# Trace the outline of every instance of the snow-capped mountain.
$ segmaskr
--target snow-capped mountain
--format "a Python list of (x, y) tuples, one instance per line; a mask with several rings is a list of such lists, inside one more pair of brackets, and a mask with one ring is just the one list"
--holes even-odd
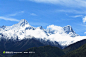
[(51, 25), (46, 28), (48, 28), (47, 31), (49, 34), (53, 34), (57, 33), (61, 34), (65, 33), (71, 36), (72, 37), (74, 37), (79, 36), (79, 35), (75, 33), (70, 25), (68, 25), (64, 27), (57, 26), (53, 25)]
[(70, 35), (71, 37), (80, 36), (74, 32), (76, 31), (73, 31), (72, 27), (69, 25), (68, 25), (64, 27), (63, 28), (65, 32), (66, 33)]
[[(51, 25), (47, 26), (47, 29), (44, 29), (42, 26), (38, 27), (34, 27), (29, 24), (25, 19), (21, 19), (23, 20), (20, 20), (20, 22), (11, 26), (4, 26), (0, 27), (0, 38), (3, 37), (7, 39), (11, 39), (16, 40), (18, 38), (20, 40), (27, 38), (31, 38), (35, 37), (37, 39), (43, 39), (42, 42), (45, 41), (49, 41), (53, 42), (53, 45), (56, 45), (55, 41), (56, 42), (57, 42), (62, 46), (67, 46), (78, 41), (83, 40), (81, 39), (86, 39), (86, 36), (79, 36), (79, 35), (74, 32), (76, 31), (73, 31), (72, 27), (69, 25), (68, 25), (64, 27), (57, 26), (55, 25)], [(41, 40), (40, 41), (41, 43)]]

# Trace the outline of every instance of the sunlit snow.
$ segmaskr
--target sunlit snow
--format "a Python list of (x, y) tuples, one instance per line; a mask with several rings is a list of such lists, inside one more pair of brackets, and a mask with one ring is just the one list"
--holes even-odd
[[(18, 35), (19, 40), (20, 39), (21, 40), (25, 38), (29, 38), (33, 37), (38, 38), (49, 40), (55, 42), (53, 41), (57, 41), (60, 45), (65, 46), (67, 46), (71, 44), (81, 40), (86, 39), (86, 36), (80, 36), (73, 31), (71, 27), (72, 26), (67, 25), (69, 26), (62, 27), (54, 25), (51, 25), (47, 26), (47, 29), (40, 29), (40, 27), (34, 28), (36, 27), (33, 27), (30, 25), (29, 24), (25, 19), (23, 19), (17, 24), (15, 24), (11, 26), (6, 26), (6, 28), (4, 29), (0, 28), (0, 34), (1, 32), (4, 36), (5, 37), (9, 38), (10, 40), (13, 36), (13, 39), (16, 39)], [(26, 31), (25, 29), (28, 27), (28, 28)], [(0, 37), (1, 39), (1, 34)]]

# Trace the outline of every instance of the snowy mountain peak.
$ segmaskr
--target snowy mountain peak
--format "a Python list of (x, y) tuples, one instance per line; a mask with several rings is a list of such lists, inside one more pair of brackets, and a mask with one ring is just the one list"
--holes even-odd
[(41, 26), (38, 28), (43, 29), (43, 27)]
[(5, 29), (7, 27), (3, 25), (4, 26), (0, 26), (0, 28)]
[(24, 26), (27, 24), (29, 24), (25, 19), (21, 19), (19, 23), (18, 24), (23, 27)]
[(65, 26), (65, 27), (69, 28), (73, 28), (69, 25)]
[(67, 33), (68, 34), (72, 37), (79, 36), (79, 35), (75, 33), (75, 32), (70, 25), (68, 25), (64, 27), (63, 28), (66, 34)]
[(71, 26), (69, 25), (68, 25), (64, 27), (63, 28), (66, 33), (73, 32), (74, 34), (74, 32)]

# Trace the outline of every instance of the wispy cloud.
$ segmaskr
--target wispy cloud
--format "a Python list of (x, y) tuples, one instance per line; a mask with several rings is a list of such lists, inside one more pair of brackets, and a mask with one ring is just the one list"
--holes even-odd
[(86, 27), (86, 24), (84, 23), (78, 23), (80, 24), (76, 24), (80, 26)]
[(14, 18), (12, 18), (10, 17), (18, 15), (25, 12), (23, 11), (19, 11), (21, 12), (17, 12), (12, 14), (8, 14), (4, 16), (0, 16), (0, 19), (12, 21), (16, 21), (19, 22), (19, 20)]
[(32, 13), (29, 15), (36, 16), (38, 15), (34, 13)]
[(17, 12), (12, 14), (8, 14), (5, 16), (10, 17), (11, 16), (15, 16), (19, 14), (24, 13), (24, 11), (19, 11), (21, 12)]
[(86, 32), (83, 33), (86, 34)]
[(61, 9), (53, 10), (56, 12), (60, 12), (69, 13), (80, 14), (86, 14), (86, 10), (80, 10), (68, 9), (63, 9), (65, 10)]
[(86, 6), (86, 0), (25, 0), (27, 1), (31, 1), (39, 3), (46, 3), (57, 4), (66, 6), (75, 7), (86, 7), (85, 4)]
[(86, 15), (83, 19), (83, 23), (85, 23), (86, 21)]
[(18, 22), (20, 21), (14, 18), (9, 18), (1, 16), (0, 15), (0, 19), (12, 21), (16, 21)]
[(82, 15), (77, 15), (73, 16), (69, 16), (75, 18), (84, 16)]
[(73, 20), (75, 19), (60, 19), (64, 21), (70, 20), (68, 21)]

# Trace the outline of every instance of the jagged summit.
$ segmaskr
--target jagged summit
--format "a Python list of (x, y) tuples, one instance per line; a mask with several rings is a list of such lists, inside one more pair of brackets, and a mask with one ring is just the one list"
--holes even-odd
[(63, 27), (65, 32), (67, 33), (71, 32), (75, 33), (74, 32), (71, 26), (70, 25), (66, 25), (68, 26)]
[(28, 20), (23, 19), (22, 18), (18, 24), (21, 26), (25, 26), (26, 24), (30, 24), (26, 21)]
[(68, 25), (64, 27), (63, 28), (66, 34), (67, 33), (68, 34), (72, 37), (79, 36), (79, 35), (75, 33), (75, 32), (70, 25)]
[(0, 28), (5, 29), (7, 27), (4, 25), (2, 26), (0, 26)]
[(63, 27), (67, 27), (72, 28), (72, 26), (68, 25)]
[(70, 27), (72, 26), (68, 25), (66, 25)]
[(24, 30), (26, 29), (24, 28), (31, 27), (27, 21), (28, 20), (22, 19), (19, 21), (20, 22), (11, 26), (3, 26), (3, 28), (0, 28), (0, 31), (3, 32), (4, 31), (8, 34), (10, 34), (6, 32), (8, 31), (12, 34), (14, 33), (10, 32), (11, 30), (15, 31), (13, 30), (17, 31)]
[(43, 27), (41, 26), (38, 28), (43, 29)]

